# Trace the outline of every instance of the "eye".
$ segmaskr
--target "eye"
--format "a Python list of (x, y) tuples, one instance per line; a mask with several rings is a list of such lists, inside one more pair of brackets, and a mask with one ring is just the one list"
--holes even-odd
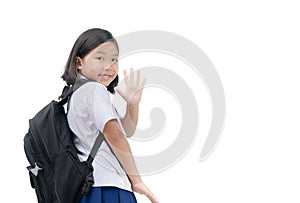
[(111, 60), (113, 61), (111, 62), (115, 62), (114, 63), (119, 61), (117, 60), (119, 59), (115, 58)]
[(98, 57), (97, 59), (101, 61), (105, 60), (104, 59), (103, 57)]

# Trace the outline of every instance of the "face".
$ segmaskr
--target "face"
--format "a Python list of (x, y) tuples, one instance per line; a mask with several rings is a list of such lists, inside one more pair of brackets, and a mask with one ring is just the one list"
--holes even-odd
[(77, 68), (80, 72), (82, 75), (91, 80), (99, 82), (106, 86), (107, 86), (116, 78), (118, 71), (118, 50), (116, 44), (113, 42), (105, 42), (94, 49), (88, 54), (84, 57), (83, 58), (77, 57), (76, 60), (76, 64)]

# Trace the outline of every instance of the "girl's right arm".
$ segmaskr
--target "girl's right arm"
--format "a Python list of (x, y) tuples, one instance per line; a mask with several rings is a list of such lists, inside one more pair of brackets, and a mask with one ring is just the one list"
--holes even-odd
[(135, 162), (129, 145), (126, 138), (120, 129), (118, 124), (116, 120), (110, 120), (105, 124), (103, 133), (106, 140), (115, 154), (125, 171), (131, 183), (133, 191), (145, 195), (150, 199), (152, 203), (156, 203), (158, 202), (155, 196), (154, 195), (147, 187), (142, 181), (141, 177), (140, 176)]

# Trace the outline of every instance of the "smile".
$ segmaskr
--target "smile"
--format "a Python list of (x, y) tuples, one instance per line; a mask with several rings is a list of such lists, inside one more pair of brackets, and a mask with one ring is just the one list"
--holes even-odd
[(112, 76), (111, 75), (103, 74), (99, 74), (97, 75), (101, 77), (101, 80), (109, 80)]

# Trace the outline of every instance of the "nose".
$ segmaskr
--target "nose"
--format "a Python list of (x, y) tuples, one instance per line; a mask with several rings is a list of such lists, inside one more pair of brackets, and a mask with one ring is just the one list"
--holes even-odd
[(110, 70), (113, 66), (115, 63), (116, 62), (109, 62), (104, 65), (104, 70)]
[(113, 63), (107, 63), (106, 65), (105, 63), (104, 70), (109, 70), (111, 68), (112, 64)]

